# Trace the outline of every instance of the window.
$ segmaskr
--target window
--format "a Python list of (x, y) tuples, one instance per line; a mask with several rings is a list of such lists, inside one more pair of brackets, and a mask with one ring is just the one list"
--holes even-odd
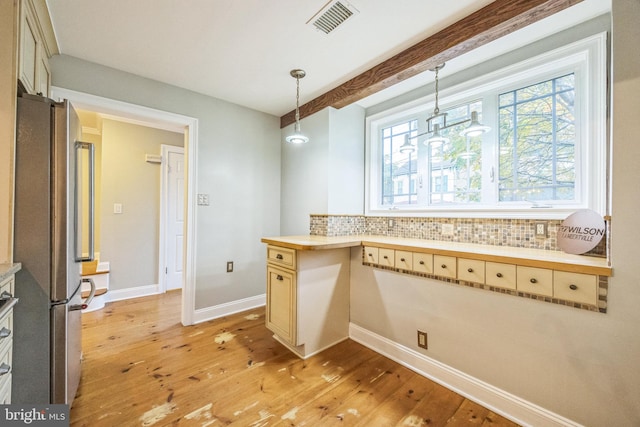
[(574, 73), (501, 94), (499, 100), (499, 201), (515, 201), (519, 200), (542, 201), (575, 200), (576, 167), (575, 92), (575, 77)]
[[(470, 119), (471, 111), (478, 112), (480, 121), (492, 127), (491, 131), (480, 136), (471, 137), (459, 135), (467, 123), (451, 126), (441, 133), (450, 140), (445, 143), (427, 143), (426, 120), (433, 112), (434, 95), (368, 118), (368, 190), (367, 213), (379, 213), (390, 209), (394, 211), (443, 215), (565, 218), (566, 214), (580, 208), (590, 208), (604, 214), (606, 186), (606, 37), (603, 33), (450, 88), (440, 92), (440, 110), (447, 113), (448, 124)], [(413, 151), (402, 150), (408, 140), (413, 145)]]

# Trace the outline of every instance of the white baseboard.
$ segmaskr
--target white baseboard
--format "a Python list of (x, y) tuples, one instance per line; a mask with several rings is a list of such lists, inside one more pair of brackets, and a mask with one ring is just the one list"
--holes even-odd
[(266, 294), (259, 295), (218, 305), (201, 309), (195, 309), (193, 323), (196, 324), (222, 317), (228, 315), (248, 310), (265, 305), (266, 303)]
[(122, 300), (158, 294), (160, 293), (160, 289), (158, 284), (154, 284), (152, 285), (148, 285), (118, 290), (110, 289), (106, 295), (107, 297), (107, 302)]
[(463, 396), (523, 426), (570, 426), (577, 427), (581, 425), (572, 421), (464, 373), (402, 345), (352, 323), (350, 323), (349, 337), (359, 343), (430, 379)]

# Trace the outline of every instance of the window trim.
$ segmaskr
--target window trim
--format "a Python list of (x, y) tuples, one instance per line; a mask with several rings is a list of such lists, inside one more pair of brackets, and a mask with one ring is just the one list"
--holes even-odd
[[(589, 208), (605, 216), (607, 209), (608, 162), (607, 113), (607, 32), (602, 32), (591, 36), (440, 91), (441, 110), (483, 96), (488, 90), (496, 93), (512, 90), (516, 84), (536, 83), (563, 70), (576, 73), (576, 92), (582, 91), (576, 105), (576, 139), (582, 143), (576, 146), (576, 193), (580, 198), (580, 204), (555, 203), (552, 208), (538, 208), (515, 202), (499, 202), (496, 196), (494, 205), (478, 204), (471, 206), (409, 206), (386, 208), (381, 207), (378, 162), (380, 158), (379, 136), (382, 128), (406, 121), (433, 110), (434, 93), (375, 114), (366, 118), (365, 215), (423, 216), (428, 217), (519, 218), (562, 219), (577, 209)], [(483, 118), (493, 129), (497, 129), (497, 99), (491, 101), (492, 105), (483, 107)], [(497, 158), (497, 135), (491, 135), (495, 139), (487, 155)], [(496, 178), (495, 189), (489, 191), (497, 193), (498, 180)], [(424, 121), (419, 118), (419, 132)], [(583, 160), (589, 174), (582, 169)], [(588, 102), (580, 102), (583, 96)]]

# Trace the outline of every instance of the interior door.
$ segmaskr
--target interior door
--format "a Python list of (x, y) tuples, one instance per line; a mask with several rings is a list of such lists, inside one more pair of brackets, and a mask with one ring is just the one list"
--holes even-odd
[(183, 147), (165, 146), (164, 148), (167, 164), (167, 176), (166, 201), (165, 205), (167, 214), (166, 220), (167, 231), (165, 235), (166, 261), (166, 290), (177, 289), (182, 288), (183, 265), (183, 246), (184, 238), (183, 234), (184, 220), (184, 188), (185, 186), (184, 151)]

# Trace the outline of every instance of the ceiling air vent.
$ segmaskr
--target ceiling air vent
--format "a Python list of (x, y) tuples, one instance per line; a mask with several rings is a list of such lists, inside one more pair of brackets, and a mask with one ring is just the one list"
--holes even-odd
[(331, 32), (348, 19), (359, 12), (352, 5), (345, 1), (337, 0), (333, 0), (328, 3), (307, 22), (307, 24), (311, 23), (315, 28), (327, 34)]

